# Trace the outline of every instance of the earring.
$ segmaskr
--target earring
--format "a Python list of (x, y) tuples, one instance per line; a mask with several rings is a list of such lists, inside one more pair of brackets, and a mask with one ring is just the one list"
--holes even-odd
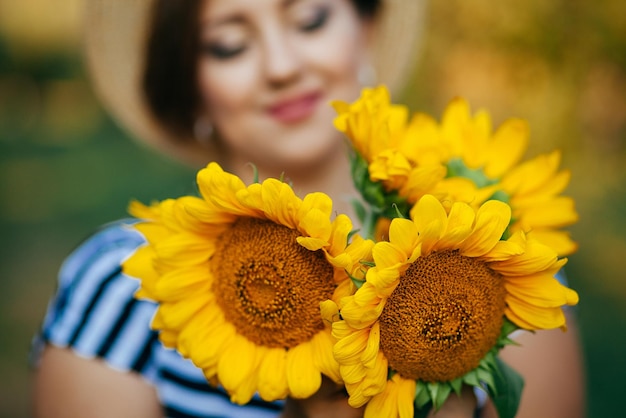
[(360, 66), (357, 73), (357, 79), (360, 85), (365, 87), (366, 86), (374, 86), (377, 82), (377, 75), (376, 70), (372, 64), (368, 63)]
[(205, 116), (201, 116), (196, 119), (193, 127), (193, 131), (195, 139), (200, 143), (204, 145), (209, 145), (212, 139), (213, 130), (213, 126), (209, 120)]

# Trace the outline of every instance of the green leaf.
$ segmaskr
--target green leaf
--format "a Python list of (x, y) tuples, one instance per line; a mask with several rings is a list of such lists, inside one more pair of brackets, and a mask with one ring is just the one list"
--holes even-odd
[(422, 408), (430, 402), (430, 397), (428, 389), (425, 383), (421, 381), (417, 381), (416, 384), (415, 403), (418, 408)]
[(452, 388), (449, 384), (445, 383), (435, 383), (438, 387), (437, 391), (436, 396), (433, 400), (433, 403), (435, 410), (438, 410), (444, 403), (450, 394), (452, 390)]
[(414, 413), (414, 418), (427, 418), (432, 408), (432, 402), (428, 401), (426, 404), (421, 407), (420, 408), (416, 407)]
[(450, 384), (452, 388), (458, 396), (461, 396), (461, 391), (463, 383), (463, 378), (461, 377), (451, 381)]
[(350, 276), (350, 278), (353, 283), (357, 289), (360, 289), (363, 285), (365, 282), (365, 280), (358, 279), (354, 277)]
[(518, 409), (522, 391), (524, 384), (523, 378), (513, 369), (503, 362), (500, 358), (496, 358), (497, 369), (493, 376), (494, 380), (494, 387), (487, 386), (489, 395), (497, 411), (500, 418), (514, 418)]
[(515, 324), (509, 320), (505, 318), (501, 331), (501, 335), (502, 337), (506, 337), (510, 335), (512, 333), (520, 328)]
[(466, 178), (470, 180), (479, 188), (487, 186), (497, 181), (488, 178), (481, 168), (477, 169), (471, 169), (467, 167), (464, 163), (462, 159), (456, 158), (449, 161), (447, 165), (447, 177), (462, 177)]
[(487, 369), (481, 367), (477, 368), (477, 374), (480, 381), (483, 382), (489, 386), (494, 388), (496, 393), (497, 393), (497, 388), (495, 382), (494, 374), (488, 369)]
[(464, 382), (471, 386), (479, 386), (480, 384), (476, 370), (473, 370), (469, 372), (462, 378)]
[(259, 176), (258, 169), (256, 165), (252, 163), (248, 163), (251, 167), (253, 171), (253, 183), (259, 183)]
[(351, 203), (356, 214), (358, 220), (362, 223), (365, 219), (367, 210), (361, 201), (357, 199), (353, 199), (352, 198)]

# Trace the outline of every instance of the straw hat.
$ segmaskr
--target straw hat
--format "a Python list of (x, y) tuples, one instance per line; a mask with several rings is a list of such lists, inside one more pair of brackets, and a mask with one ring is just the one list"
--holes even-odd
[[(85, 4), (85, 24), (84, 39), (87, 65), (97, 93), (107, 109), (133, 136), (171, 156), (200, 166), (210, 160), (219, 160), (218, 152), (209, 145), (193, 140), (182, 141), (173, 139), (152, 117), (144, 100), (140, 88), (143, 71), (144, 46), (148, 30), (150, 11), (153, 0), (88, 0)], [(405, 81), (413, 66), (423, 23), (424, 0), (382, 0), (382, 8), (377, 20), (376, 37), (372, 60), (375, 68), (378, 83), (384, 83), (393, 91)]]

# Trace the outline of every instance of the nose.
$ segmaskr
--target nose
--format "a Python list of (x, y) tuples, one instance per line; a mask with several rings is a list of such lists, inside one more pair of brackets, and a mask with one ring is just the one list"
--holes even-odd
[(267, 81), (271, 84), (277, 86), (281, 86), (289, 83), (298, 78), (302, 69), (302, 61), (300, 55), (294, 45), (290, 42), (289, 35), (281, 31), (277, 30), (267, 34), (265, 38), (264, 53), (264, 68)]

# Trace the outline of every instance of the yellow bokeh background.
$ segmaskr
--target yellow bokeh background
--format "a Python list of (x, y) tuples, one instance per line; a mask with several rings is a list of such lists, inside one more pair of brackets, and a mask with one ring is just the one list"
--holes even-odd
[[(579, 252), (571, 256), (567, 268), (570, 283), (580, 294), (579, 316), (588, 388), (588, 417), (622, 416), (621, 398), (626, 364), (623, 352), (626, 345), (626, 275), (620, 261), (626, 260), (626, 3), (622, 0), (520, 0), (502, 3), (484, 0), (432, 1), (427, 9), (423, 41), (416, 52), (417, 64), (410, 84), (396, 100), (439, 118), (448, 101), (457, 95), (467, 98), (473, 109), (488, 109), (496, 125), (511, 116), (527, 119), (531, 128), (531, 144), (527, 158), (558, 148), (563, 152), (563, 166), (574, 173), (567, 193), (575, 198), (582, 219), (569, 230), (580, 244)], [(25, 418), (31, 416), (28, 348), (55, 287), (56, 273), (64, 257), (100, 224), (125, 216), (126, 205), (132, 197), (145, 202), (194, 192), (194, 171), (136, 144), (103, 110), (93, 92), (80, 57), (82, 0), (0, 0), (0, 371), (0, 417)]]

